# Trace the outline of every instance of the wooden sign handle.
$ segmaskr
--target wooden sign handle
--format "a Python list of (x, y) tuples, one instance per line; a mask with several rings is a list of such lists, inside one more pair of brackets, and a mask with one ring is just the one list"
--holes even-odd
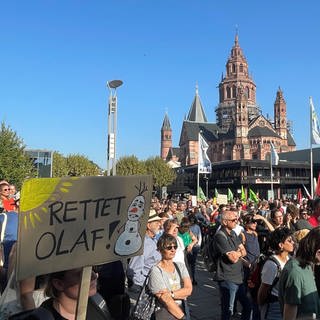
[(86, 316), (88, 301), (88, 297), (91, 280), (92, 268), (92, 266), (88, 267), (86, 267), (82, 268), (81, 281), (80, 285), (78, 298), (76, 312), (76, 320), (86, 320)]

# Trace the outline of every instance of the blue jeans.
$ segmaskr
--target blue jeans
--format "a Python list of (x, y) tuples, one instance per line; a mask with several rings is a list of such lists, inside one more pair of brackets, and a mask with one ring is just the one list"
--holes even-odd
[(251, 304), (247, 296), (244, 284), (236, 284), (230, 281), (219, 281), (218, 284), (219, 284), (221, 304), (221, 320), (229, 320), (233, 313), (235, 297), (238, 292), (238, 300), (242, 306), (242, 311), (241, 320), (250, 320), (251, 312), (252, 309)]
[(196, 246), (193, 246), (192, 251), (189, 253), (187, 253), (187, 260), (190, 267), (190, 271), (191, 279), (193, 282), (195, 279), (195, 270), (196, 262), (199, 250), (200, 250), (200, 248), (197, 244)]
[(280, 307), (280, 303), (277, 301), (278, 302), (274, 302), (263, 305), (261, 312), (261, 319), (266, 320), (280, 320), (282, 319), (282, 315)]

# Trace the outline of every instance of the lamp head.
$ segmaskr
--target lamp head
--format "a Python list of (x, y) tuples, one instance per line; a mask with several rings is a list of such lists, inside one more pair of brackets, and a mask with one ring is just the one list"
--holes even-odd
[(111, 89), (115, 89), (123, 84), (123, 81), (119, 80), (110, 80), (112, 81), (107, 81), (107, 86)]

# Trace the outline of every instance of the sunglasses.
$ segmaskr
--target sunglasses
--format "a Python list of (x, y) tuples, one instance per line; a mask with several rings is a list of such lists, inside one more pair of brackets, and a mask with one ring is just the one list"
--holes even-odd
[(4, 191), (9, 191), (11, 189), (1, 189)]
[(228, 221), (235, 222), (239, 219), (236, 218), (234, 219), (228, 219)]
[(169, 245), (171, 246), (166, 246), (165, 249), (168, 250), (173, 250), (171, 249), (177, 250), (177, 247), (179, 246), (175, 245)]

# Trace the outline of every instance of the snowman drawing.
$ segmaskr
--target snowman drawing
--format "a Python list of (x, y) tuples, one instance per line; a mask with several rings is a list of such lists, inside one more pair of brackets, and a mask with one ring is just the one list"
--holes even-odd
[(119, 255), (124, 256), (133, 254), (141, 249), (142, 243), (142, 239), (139, 233), (140, 224), (139, 220), (144, 213), (145, 203), (145, 199), (143, 193), (147, 191), (145, 184), (141, 185), (141, 182), (139, 188), (135, 186), (138, 191), (138, 195), (134, 198), (129, 206), (127, 214), (127, 219), (126, 224), (119, 228), (118, 233), (122, 232), (121, 233), (116, 242), (114, 252)]

